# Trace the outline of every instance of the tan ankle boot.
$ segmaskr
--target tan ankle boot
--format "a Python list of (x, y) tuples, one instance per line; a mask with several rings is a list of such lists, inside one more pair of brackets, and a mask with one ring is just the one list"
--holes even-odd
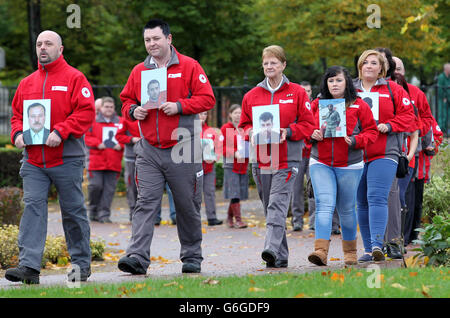
[(241, 208), (240, 203), (233, 203), (232, 206), (233, 213), (236, 221), (234, 225), (235, 228), (247, 228), (247, 224), (241, 221)]
[(356, 240), (348, 241), (343, 240), (342, 242), (342, 246), (344, 254), (344, 263), (347, 265), (355, 265), (358, 263), (357, 260), (357, 245)]
[(312, 253), (308, 256), (308, 260), (312, 263), (319, 266), (327, 265), (327, 259), (330, 242), (330, 240), (320, 239), (316, 239), (314, 243), (314, 252)]

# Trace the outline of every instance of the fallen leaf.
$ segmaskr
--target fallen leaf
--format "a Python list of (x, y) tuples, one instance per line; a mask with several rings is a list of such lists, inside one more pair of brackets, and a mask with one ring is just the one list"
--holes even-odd
[(216, 285), (220, 283), (218, 280), (215, 280), (211, 278), (209, 278), (201, 283), (211, 285)]
[(172, 286), (176, 286), (179, 284), (175, 281), (169, 283), (167, 283), (163, 285), (165, 287)]
[(278, 286), (281, 285), (289, 283), (288, 282), (288, 280), (284, 280), (286, 281), (282, 281), (275, 284), (274, 286)]
[(403, 290), (404, 290), (407, 288), (402, 285), (398, 283), (395, 283), (391, 285), (391, 287), (396, 288)]
[(418, 275), (418, 272), (409, 272), (409, 276), (414, 277)]
[(207, 233), (206, 229), (202, 227), (202, 230), (201, 230), (203, 234), (206, 234)]
[(330, 261), (340, 261), (340, 258), (336, 258), (332, 257), (331, 259), (330, 257)]
[(248, 291), (251, 292), (264, 292), (267, 290), (260, 288), (254, 287), (250, 287)]
[(364, 276), (363, 273), (359, 272), (358, 271), (355, 275), (355, 276), (360, 277)]

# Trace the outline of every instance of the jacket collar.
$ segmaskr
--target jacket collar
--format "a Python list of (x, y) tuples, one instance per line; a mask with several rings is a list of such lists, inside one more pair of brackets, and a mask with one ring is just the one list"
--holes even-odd
[[(96, 117), (96, 122), (102, 123), (106, 123), (107, 121), (104, 116), (100, 113), (98, 113)], [(118, 116), (116, 115), (118, 114), (114, 114), (109, 123), (119, 123), (120, 121)]]
[[(362, 80), (360, 78), (356, 78), (352, 80), (355, 88), (363, 91), (364, 90), (362, 86)], [(385, 85), (387, 84), (387, 80), (384, 78), (379, 78), (374, 85), (374, 86), (381, 85)]]
[[(167, 68), (168, 68), (172, 65), (176, 64), (180, 64), (179, 63), (178, 53), (173, 45), (171, 47), (171, 57), (168, 63)], [(145, 58), (144, 62), (144, 66), (149, 69), (156, 69), (157, 67), (156, 63), (153, 62), (152, 57), (153, 56), (149, 55)]]
[(41, 71), (48, 71), (52, 72), (65, 65), (67, 65), (67, 63), (64, 58), (63, 54), (61, 54), (59, 58), (58, 58), (54, 61), (48, 64), (44, 65), (43, 65), (38, 62), (38, 69)]
[[(257, 87), (261, 87), (270, 92), (272, 90), (270, 90), (267, 82), (268, 82), (267, 76), (263, 81), (258, 84), (257, 83)], [(282, 75), (282, 79), (281, 84), (278, 90), (277, 91), (282, 89), (285, 84), (289, 84), (290, 82), (288, 78), (283, 74)]]

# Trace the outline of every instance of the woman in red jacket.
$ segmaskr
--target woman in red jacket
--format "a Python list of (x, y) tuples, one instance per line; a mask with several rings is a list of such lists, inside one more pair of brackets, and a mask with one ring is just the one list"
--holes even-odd
[[(244, 143), (243, 135), (238, 132), (237, 128), (240, 120), (241, 112), (241, 106), (238, 104), (232, 104), (229, 109), (229, 117), (230, 121), (222, 126), (221, 130), (223, 138), (223, 160), (224, 176), (223, 187), (224, 199), (231, 199), (228, 211), (227, 224), (229, 227), (242, 228), (248, 227), (241, 219), (241, 211), (240, 200), (246, 200), (248, 197), (248, 185), (249, 179), (247, 171), (249, 160), (238, 148)], [(233, 220), (234, 216), (235, 222)]]
[(365, 254), (359, 259), (360, 262), (377, 261), (385, 260), (382, 249), (388, 216), (388, 194), (395, 176), (403, 139), (403, 132), (412, 132), (411, 123), (416, 122), (412, 104), (406, 91), (396, 83), (385, 80), (386, 72), (385, 58), (376, 50), (366, 50), (360, 57), (357, 64), (359, 76), (353, 83), (358, 92), (370, 92), (376, 94), (379, 102), (378, 114), (374, 113), (379, 134), (376, 140), (365, 148), (364, 155), (365, 163), (362, 177), (358, 188), (357, 199), (357, 208), (358, 220), (365, 250)]
[[(252, 135), (254, 125), (258, 120), (253, 118), (253, 110), (263, 106), (279, 104), (271, 109), (278, 109), (280, 126), (279, 138), (272, 138), (273, 130), (270, 136), (270, 143), (255, 145), (257, 162), (252, 165), (252, 172), (265, 213), (267, 230), (264, 247), (261, 256), (267, 267), (287, 267), (289, 254), (286, 233), (286, 221), (291, 195), (301, 159), (301, 150), (304, 145), (303, 140), (311, 136), (314, 126), (314, 120), (311, 112), (309, 99), (305, 91), (300, 85), (290, 82), (283, 72), (286, 66), (286, 58), (283, 48), (279, 46), (273, 45), (265, 48), (262, 53), (262, 63), (265, 79), (244, 96), (242, 104), (242, 113), (239, 127), (244, 129), (246, 136), (254, 142), (258, 140), (258, 134)], [(259, 122), (263, 126), (271, 123), (270, 117), (263, 116), (266, 112), (259, 117)]]
[(88, 204), (89, 216), (91, 221), (98, 221), (102, 223), (111, 223), (110, 217), (111, 213), (111, 206), (122, 167), (123, 145), (115, 139), (116, 132), (123, 126), (123, 119), (115, 114), (114, 100), (110, 97), (104, 97), (102, 100), (102, 105), (94, 123), (85, 136), (86, 145), (89, 147), (88, 188), (89, 203)]
[(319, 126), (319, 110), (315, 111), (316, 128), (311, 136), (312, 142), (312, 149), (310, 161), (310, 174), (316, 202), (315, 233), (314, 252), (308, 256), (308, 260), (317, 265), (326, 265), (331, 233), (333, 211), (334, 212), (336, 206), (338, 212), (342, 231), (342, 243), (345, 265), (357, 264), (356, 244), (357, 222), (355, 206), (356, 202), (356, 193), (363, 170), (364, 165), (362, 149), (376, 140), (378, 133), (375, 121), (369, 107), (362, 99), (358, 97), (350, 76), (347, 70), (340, 66), (333, 66), (326, 71), (322, 79), (320, 87), (320, 97), (313, 101), (312, 108), (316, 110), (320, 99), (345, 99), (346, 137), (325, 137)]

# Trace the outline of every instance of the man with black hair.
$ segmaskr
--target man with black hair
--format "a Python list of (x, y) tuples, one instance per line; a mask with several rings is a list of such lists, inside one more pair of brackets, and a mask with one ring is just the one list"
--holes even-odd
[[(133, 274), (145, 274), (150, 263), (150, 249), (154, 228), (154, 222), (161, 205), (161, 199), (166, 181), (172, 191), (175, 203), (178, 234), (181, 246), (180, 255), (183, 273), (197, 273), (201, 271), (202, 254), (201, 245), (202, 239), (200, 210), (201, 206), (201, 194), (203, 179), (201, 141), (200, 140), (201, 127), (198, 113), (214, 108), (215, 98), (211, 86), (203, 69), (197, 61), (178, 52), (173, 45), (169, 25), (162, 20), (152, 19), (144, 26), (143, 35), (145, 47), (149, 54), (144, 61), (134, 67), (125, 86), (120, 95), (123, 104), (122, 113), (125, 118), (132, 121), (138, 120), (142, 138), (133, 146), (136, 153), (136, 181), (138, 189), (138, 197), (132, 217), (132, 235), (126, 253), (118, 262), (119, 270)], [(162, 67), (167, 68), (167, 101), (156, 109), (145, 109), (140, 102), (141, 72)]]

